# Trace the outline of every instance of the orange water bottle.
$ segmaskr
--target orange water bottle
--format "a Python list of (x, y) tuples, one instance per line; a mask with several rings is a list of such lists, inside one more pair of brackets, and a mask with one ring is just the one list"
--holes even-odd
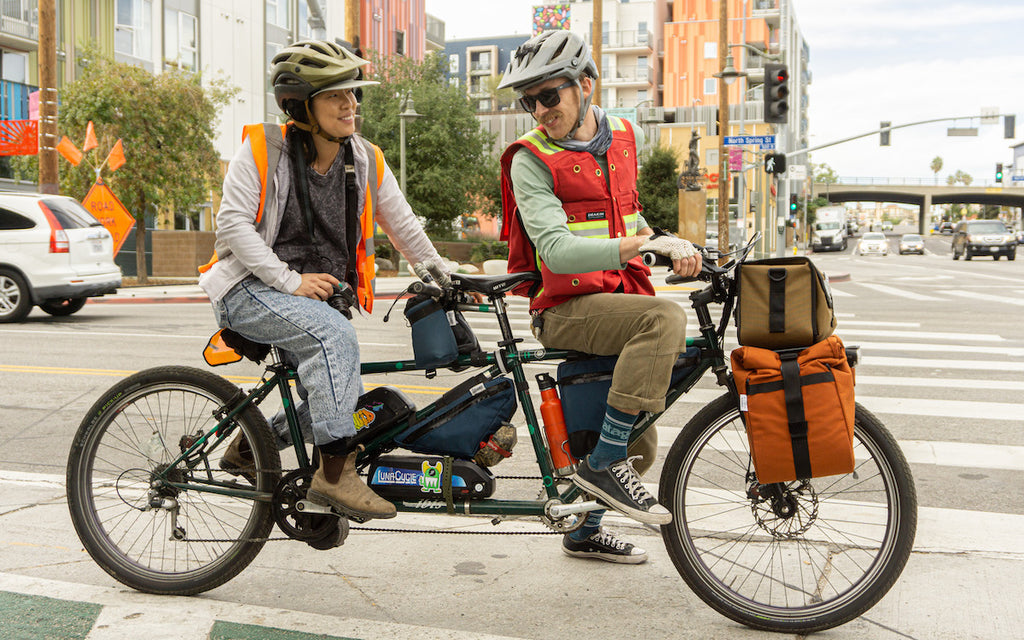
[(555, 474), (563, 476), (573, 472), (576, 461), (569, 452), (568, 436), (561, 404), (554, 381), (548, 373), (541, 373), (536, 376), (542, 401), (540, 407), (542, 419), (551, 459)]

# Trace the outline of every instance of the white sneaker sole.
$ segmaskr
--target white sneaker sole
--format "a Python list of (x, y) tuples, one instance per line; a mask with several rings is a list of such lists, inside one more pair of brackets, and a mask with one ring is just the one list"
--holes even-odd
[(571, 557), (586, 559), (596, 559), (619, 564), (641, 564), (646, 562), (648, 558), (646, 553), (634, 555), (621, 555), (599, 552), (577, 551), (571, 550), (563, 546), (562, 549), (565, 554)]

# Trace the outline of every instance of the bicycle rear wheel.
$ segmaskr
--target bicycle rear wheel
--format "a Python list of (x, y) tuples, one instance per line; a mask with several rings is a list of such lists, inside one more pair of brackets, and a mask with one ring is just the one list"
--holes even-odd
[[(117, 581), (143, 592), (188, 596), (217, 587), (241, 572), (257, 556), (273, 526), (270, 501), (230, 495), (233, 490), (254, 488), (251, 483), (220, 470), (219, 461), (235, 433), (243, 434), (253, 454), (255, 490), (270, 495), (280, 479), (280, 459), (265, 419), (254, 405), (239, 414), (226, 438), (217, 445), (215, 438), (173, 468), (168, 465), (220, 421), (215, 412), (238, 398), (239, 388), (218, 376), (190, 367), (161, 367), (136, 373), (115, 385), (94, 404), (79, 427), (70, 452), (67, 473), (67, 488), (70, 516), (80, 539), (94, 560)], [(227, 493), (169, 486), (160, 480), (201, 486)]]
[(668, 454), (660, 481), (660, 502), (674, 514), (673, 523), (662, 527), (662, 535), (676, 568), (693, 591), (709, 606), (737, 622), (762, 630), (809, 633), (840, 625), (864, 613), (880, 600), (897, 580), (911, 552), (916, 530), (916, 496), (909, 466), (892, 436), (871, 413), (858, 404), (855, 413), (855, 470), (851, 474), (818, 478), (809, 481), (759, 485), (754, 477), (746, 433), (733, 399), (725, 394), (702, 409), (685, 427)]

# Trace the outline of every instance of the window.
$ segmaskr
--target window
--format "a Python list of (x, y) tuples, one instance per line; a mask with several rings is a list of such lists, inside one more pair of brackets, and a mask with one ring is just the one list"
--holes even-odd
[[(313, 32), (309, 22), (308, 2), (305, 0), (298, 1), (298, 30), (300, 39), (306, 40), (313, 39)], [(321, 1), (319, 4), (321, 18), (326, 26), (328, 17), (328, 2)]]
[(648, 24), (645, 20), (638, 23), (637, 32), (637, 44), (648, 44), (649, 33), (648, 32)]
[(27, 72), (28, 56), (24, 53), (8, 51), (4, 51), (0, 60), (0, 79), (25, 84), (28, 76)]
[(647, 90), (639, 90), (637, 93), (637, 104), (639, 104), (647, 100), (648, 100), (648, 94)]
[(152, 0), (117, 0), (114, 48), (116, 52), (134, 57), (146, 59), (150, 58), (152, 35)]
[(289, 19), (290, 13), (290, 0), (266, 0), (266, 23), (286, 29), (290, 29), (290, 23)]
[(637, 59), (637, 80), (649, 80), (649, 74), (648, 60), (647, 56), (639, 56)]
[(704, 81), (704, 95), (713, 95), (717, 94), (717, 78), (706, 78)]
[(403, 31), (396, 31), (394, 33), (394, 53), (403, 56), (407, 55), (406, 48), (406, 33)]
[(714, 59), (718, 57), (718, 47), (717, 42), (704, 42), (704, 59)]
[(164, 16), (164, 68), (177, 68), (195, 72), (198, 68), (197, 21), (195, 16), (170, 9), (165, 9)]
[(31, 229), (36, 226), (33, 220), (22, 215), (6, 209), (0, 209), (0, 230), (10, 230)]
[(449, 74), (456, 74), (459, 72), (460, 60), (460, 56), (457, 54), (449, 54)]

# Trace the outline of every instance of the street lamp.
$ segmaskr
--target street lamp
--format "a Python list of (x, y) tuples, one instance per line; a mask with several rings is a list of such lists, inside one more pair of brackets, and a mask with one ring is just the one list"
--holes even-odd
[(407, 96), (404, 101), (404, 110), (399, 114), (400, 122), (400, 186), (404, 196), (406, 192), (406, 122), (424, 115), (415, 111), (412, 98)]

